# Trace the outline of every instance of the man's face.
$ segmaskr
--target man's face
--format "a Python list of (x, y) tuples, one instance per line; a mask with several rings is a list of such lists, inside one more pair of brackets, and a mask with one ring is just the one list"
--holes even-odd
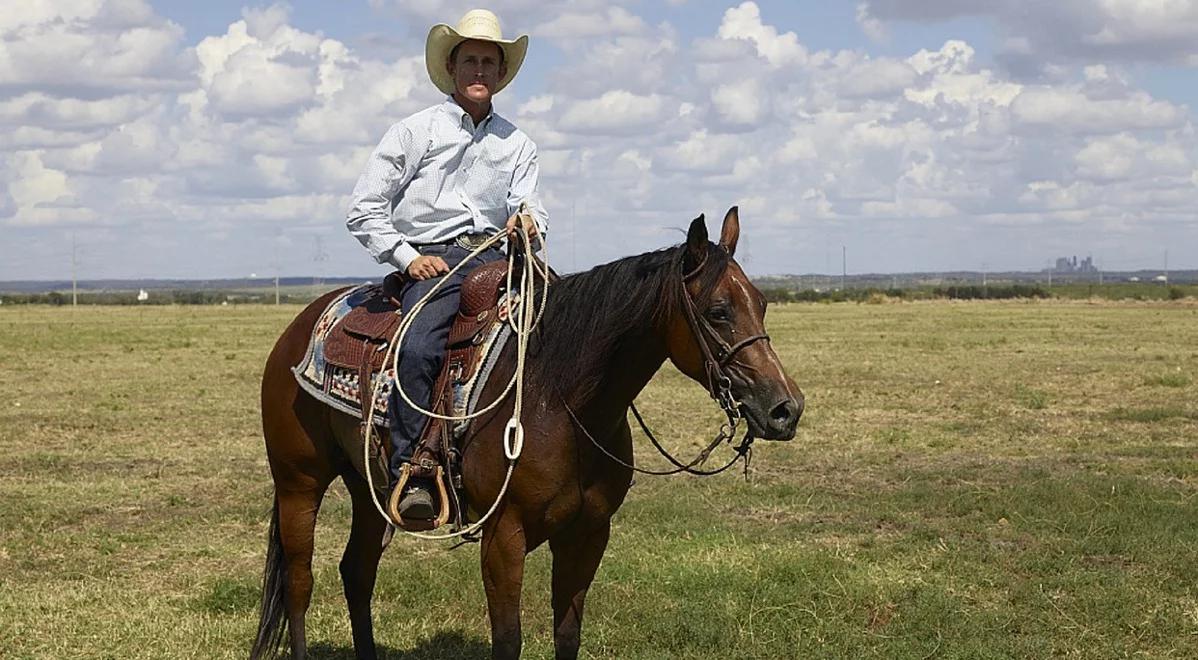
[(501, 62), (502, 57), (500, 48), (496, 43), (474, 40), (464, 41), (456, 50), (456, 60), (447, 63), (448, 72), (453, 76), (457, 93), (465, 98), (478, 103), (489, 103), (498, 81), (506, 74), (506, 64)]

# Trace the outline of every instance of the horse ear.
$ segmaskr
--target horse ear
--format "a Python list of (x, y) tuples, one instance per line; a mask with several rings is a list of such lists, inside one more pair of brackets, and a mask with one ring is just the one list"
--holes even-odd
[(687, 254), (686, 263), (688, 270), (695, 268), (705, 260), (707, 254), (708, 236), (704, 215), (700, 214), (691, 224), (688, 231), (686, 248)]
[(740, 232), (738, 213), (738, 207), (734, 206), (729, 209), (726, 215), (723, 222), (719, 244), (731, 257), (735, 252)]

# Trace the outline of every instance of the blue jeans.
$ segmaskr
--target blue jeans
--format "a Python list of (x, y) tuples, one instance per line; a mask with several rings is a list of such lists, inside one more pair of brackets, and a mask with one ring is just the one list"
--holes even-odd
[[(412, 323), (399, 350), (397, 381), (411, 400), (426, 407), (431, 405), (435, 381), (440, 372), (445, 356), (449, 331), (458, 309), (462, 281), (475, 267), (503, 258), (503, 253), (493, 248), (482, 253), (451, 277), (424, 306)], [(390, 397), (388, 409), (392, 450), (389, 463), (393, 484), (397, 478), (402, 465), (411, 460), (415, 444), (419, 439), (427, 421), (425, 414), (410, 408), (393, 387)], [(425, 280), (406, 280), (401, 291), (401, 306), (406, 314), (444, 277), (440, 276)], [(471, 251), (454, 244), (416, 246), (421, 255), (440, 256), (451, 269), (467, 257)]]

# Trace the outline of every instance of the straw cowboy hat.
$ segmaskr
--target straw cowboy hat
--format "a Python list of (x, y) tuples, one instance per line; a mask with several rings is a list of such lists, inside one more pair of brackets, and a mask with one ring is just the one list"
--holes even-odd
[(458, 22), (456, 29), (445, 24), (437, 24), (430, 29), (426, 44), (426, 67), (430, 77), (437, 88), (447, 95), (455, 92), (455, 86), (453, 78), (446, 69), (446, 62), (451, 52), (458, 44), (471, 39), (495, 43), (502, 49), (508, 73), (499, 80), (493, 92), (498, 92), (508, 85), (518, 72), (527, 52), (528, 36), (523, 35), (514, 40), (506, 40), (502, 38), (498, 17), (488, 10), (476, 9), (468, 12)]

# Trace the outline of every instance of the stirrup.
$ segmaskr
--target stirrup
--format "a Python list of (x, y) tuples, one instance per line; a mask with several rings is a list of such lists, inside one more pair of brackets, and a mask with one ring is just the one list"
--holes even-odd
[(402, 494), (411, 474), (411, 467), (409, 463), (404, 463), (401, 468), (399, 478), (388, 501), (387, 512), (393, 525), (407, 531), (427, 531), (438, 528), (447, 523), (449, 518), (449, 497), (445, 486), (444, 469), (441, 465), (436, 466), (433, 479), (436, 484), (436, 494), (439, 501), (439, 510), (437, 516), (432, 520), (425, 520), (405, 519), (399, 515), (398, 507)]

